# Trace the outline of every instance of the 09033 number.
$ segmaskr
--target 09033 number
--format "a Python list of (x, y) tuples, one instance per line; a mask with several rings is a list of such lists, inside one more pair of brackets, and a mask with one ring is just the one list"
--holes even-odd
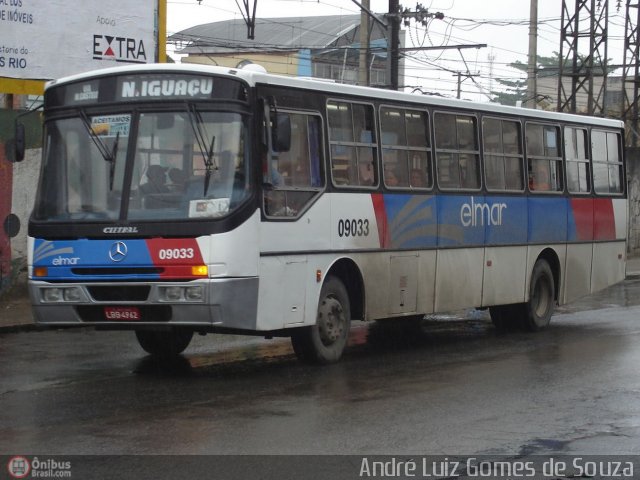
[(367, 219), (340, 219), (338, 222), (338, 235), (341, 237), (345, 237), (368, 236), (370, 231), (369, 220)]
[(173, 249), (160, 249), (158, 252), (158, 256), (161, 260), (184, 259), (189, 259), (194, 258), (194, 248), (175, 248)]

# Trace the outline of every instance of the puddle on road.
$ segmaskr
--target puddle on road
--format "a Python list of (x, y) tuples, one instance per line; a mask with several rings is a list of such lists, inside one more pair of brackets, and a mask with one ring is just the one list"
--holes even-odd
[[(487, 310), (468, 309), (449, 313), (425, 316), (420, 322), (397, 320), (364, 323), (354, 322), (351, 329), (346, 357), (376, 352), (408, 350), (425, 345), (443, 345), (487, 338), (495, 333)], [(268, 365), (286, 365), (298, 363), (288, 338), (277, 338), (266, 340), (259, 337), (247, 337), (210, 334), (204, 337), (195, 337), (192, 345), (182, 357), (170, 362), (159, 362), (149, 357), (142, 359), (134, 368), (135, 373), (148, 373), (159, 372), (182, 375), (192, 374), (199, 370), (210, 370), (222, 366), (226, 368), (248, 370)], [(589, 310), (640, 305), (640, 279), (630, 279), (620, 284), (556, 309), (556, 314), (566, 314)]]

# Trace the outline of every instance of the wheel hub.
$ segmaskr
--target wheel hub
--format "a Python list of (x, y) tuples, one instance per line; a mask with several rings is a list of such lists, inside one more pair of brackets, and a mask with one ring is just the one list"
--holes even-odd
[(328, 297), (322, 301), (318, 311), (318, 325), (320, 337), (324, 345), (330, 345), (337, 341), (343, 334), (346, 321), (341, 303), (336, 298)]

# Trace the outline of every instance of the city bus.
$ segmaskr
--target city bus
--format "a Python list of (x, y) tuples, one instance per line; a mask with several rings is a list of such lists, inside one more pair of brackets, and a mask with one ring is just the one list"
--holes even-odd
[(625, 271), (627, 213), (622, 121), (471, 102), (268, 74), (263, 71), (183, 64), (115, 67), (48, 82), (44, 96), (44, 128), (42, 164), (34, 208), (29, 221), (29, 289), (36, 321), (45, 326), (91, 325), (101, 329), (132, 330), (143, 350), (154, 356), (176, 356), (185, 350), (195, 333), (228, 333), (290, 338), (297, 358), (312, 363), (332, 363), (342, 357), (352, 321), (420, 321), (425, 315), (468, 308), (488, 309), (496, 328), (542, 329), (548, 325), (555, 307), (622, 281)]

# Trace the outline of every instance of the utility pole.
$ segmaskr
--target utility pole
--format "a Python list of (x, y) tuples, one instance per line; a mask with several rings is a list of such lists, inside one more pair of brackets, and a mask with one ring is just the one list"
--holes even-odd
[(13, 94), (5, 94), (3, 104), (4, 102), (3, 108), (5, 109), (12, 110), (13, 108), (14, 98)]
[(416, 6), (415, 12), (407, 8), (402, 10), (399, 4), (399, 0), (389, 0), (389, 13), (385, 15), (391, 27), (391, 31), (388, 40), (388, 71), (390, 79), (389, 84), (391, 89), (398, 90), (399, 84), (399, 61), (400, 27), (400, 20), (404, 22), (405, 26), (409, 26), (411, 18), (420, 22), (426, 27), (428, 18), (444, 19), (444, 14), (440, 12), (433, 14), (428, 13), (428, 10), (419, 3)]
[(489, 92), (493, 92), (494, 84), (493, 79), (494, 81), (494, 63), (496, 59), (496, 55), (494, 54), (492, 49), (491, 51), (488, 55), (489, 69)]
[(398, 90), (399, 82), (398, 74), (399, 68), (399, 53), (398, 49), (399, 45), (400, 18), (399, 13), (400, 7), (399, 0), (389, 0), (389, 11), (388, 18), (391, 28), (388, 48), (389, 76), (389, 82), (391, 90)]
[(369, 0), (362, 0), (361, 12), (360, 35), (359, 65), (358, 82), (359, 85), (369, 85), (369, 71), (368, 67), (369, 47), (369, 30), (370, 20), (368, 11), (370, 7), (370, 3)]
[(528, 64), (527, 73), (527, 99), (526, 106), (535, 109), (537, 103), (536, 99), (537, 95), (537, 40), (538, 6), (538, 0), (530, 0), (530, 15), (529, 38)]
[(471, 74), (467, 69), (467, 73), (457, 72), (455, 72), (454, 76), (457, 76), (457, 93), (456, 97), (457, 99), (461, 99), (462, 87), (462, 82), (467, 79), (478, 76), (477, 74)]
[(640, 95), (640, 62), (639, 58), (640, 52), (640, 3), (635, 0), (627, 0), (626, 6), (625, 23), (625, 50), (622, 79), (622, 116), (626, 123), (627, 129), (630, 130), (626, 136), (628, 146), (637, 147), (640, 142), (638, 138), (640, 123), (640, 113), (639, 109)]

